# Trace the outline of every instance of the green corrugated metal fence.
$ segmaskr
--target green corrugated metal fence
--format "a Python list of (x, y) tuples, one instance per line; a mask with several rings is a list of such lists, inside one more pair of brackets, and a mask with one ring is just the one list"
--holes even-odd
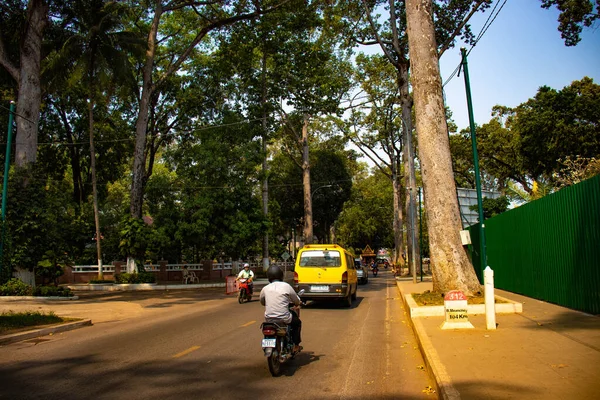
[[(488, 264), (494, 271), (495, 287), (593, 314), (600, 314), (600, 175), (590, 179), (509, 211), (485, 221), (486, 248)], [(472, 240), (471, 257), (478, 276), (482, 282), (482, 270), (479, 255), (479, 225), (474, 225), (469, 228)]]

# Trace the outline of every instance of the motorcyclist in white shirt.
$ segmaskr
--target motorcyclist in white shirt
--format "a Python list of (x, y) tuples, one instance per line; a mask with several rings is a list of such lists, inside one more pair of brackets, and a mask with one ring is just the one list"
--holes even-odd
[(268, 322), (284, 322), (290, 326), (292, 339), (294, 343), (294, 353), (301, 351), (301, 321), (296, 311), (290, 308), (289, 305), (293, 304), (297, 307), (301, 304), (301, 300), (294, 290), (291, 285), (283, 281), (284, 273), (278, 266), (271, 266), (267, 271), (267, 277), (270, 283), (261, 290), (260, 297), (261, 304), (265, 306), (265, 320)]

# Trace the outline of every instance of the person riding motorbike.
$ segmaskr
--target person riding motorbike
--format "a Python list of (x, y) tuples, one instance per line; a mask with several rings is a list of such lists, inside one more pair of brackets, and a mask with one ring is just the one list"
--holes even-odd
[(254, 275), (253, 271), (250, 270), (250, 267), (248, 263), (244, 263), (243, 266), (243, 270), (240, 271), (236, 279), (237, 282), (241, 279), (247, 279), (247, 281), (249, 293), (251, 296), (253, 293), (253, 283)]
[(294, 344), (294, 353), (301, 351), (301, 321), (297, 313), (294, 309), (290, 309), (289, 305), (294, 304), (296, 308), (301, 304), (301, 300), (294, 290), (291, 285), (283, 281), (284, 273), (278, 266), (271, 266), (267, 271), (267, 277), (270, 283), (261, 290), (260, 297), (261, 304), (265, 306), (265, 319), (269, 322), (283, 322), (290, 326), (292, 340)]

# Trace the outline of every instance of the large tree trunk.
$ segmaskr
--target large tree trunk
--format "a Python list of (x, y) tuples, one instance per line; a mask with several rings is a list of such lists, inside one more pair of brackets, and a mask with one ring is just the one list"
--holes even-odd
[(426, 200), (425, 204), (428, 217), (428, 227), (434, 291), (442, 293), (454, 289), (462, 290), (467, 296), (482, 290), (473, 268), (462, 246), (459, 231), (462, 229), (450, 154), (450, 150), (442, 94), (442, 87), (432, 15), (432, 0), (407, 0), (406, 7), (409, 47), (411, 57), (412, 83), (415, 106), (416, 123), (419, 145), (419, 153)]
[[(266, 44), (263, 48), (262, 63), (261, 85), (262, 87), (261, 99), (262, 111), (262, 141), (263, 159), (262, 166), (263, 174), (262, 191), (263, 215), (265, 219), (268, 219), (268, 193), (268, 157), (267, 140), (268, 136), (267, 127), (267, 75), (267, 63)], [(269, 236), (268, 231), (264, 231), (262, 247), (263, 251), (263, 270), (266, 271), (269, 267)]]
[(408, 83), (409, 77), (407, 64), (403, 64), (400, 72), (399, 83), (399, 87), (402, 109), (403, 131), (404, 171), (406, 192), (406, 206), (407, 246), (408, 252), (406, 254), (409, 266), (409, 271), (412, 273), (413, 279), (416, 283), (417, 261), (420, 251), (417, 236), (417, 218), (416, 195), (417, 191), (416, 184), (415, 162), (413, 138), (412, 110), (413, 102), (409, 92), (409, 87)]
[(313, 225), (312, 202), (312, 198), (310, 176), (309, 146), (308, 143), (308, 128), (309, 118), (305, 114), (302, 129), (302, 164), (304, 199), (304, 236), (305, 244), (309, 244), (313, 243)]
[[(94, 116), (93, 112), (94, 104), (94, 77), (91, 75), (90, 84), (90, 97), (88, 103), (89, 132), (90, 154), (92, 181), (93, 200), (94, 218), (95, 222), (96, 238), (98, 273), (98, 279), (103, 280), (104, 278), (102, 264), (101, 242), (102, 236), (100, 227), (99, 210), (97, 188), (96, 170), (95, 159), (96, 157), (94, 143)], [(91, 63), (93, 69), (93, 59)]]
[(40, 81), (41, 67), (41, 50), (44, 30), (48, 23), (48, 7), (43, 0), (30, 0), (28, 5), (26, 26), (21, 43), (20, 56), (20, 69), (18, 83), (18, 97), (16, 111), (16, 122), (17, 128), (15, 142), (15, 162), (18, 167), (23, 167), (36, 161), (38, 142), (38, 128), (41, 99), (41, 85)]
[(139, 108), (138, 118), (136, 122), (136, 136), (134, 154), (134, 159), (130, 206), (130, 212), (132, 217), (141, 219), (142, 215), (143, 196), (145, 179), (145, 169), (146, 159), (145, 154), (148, 123), (149, 115), (150, 101), (154, 87), (152, 81), (152, 73), (154, 65), (154, 60), (156, 48), (156, 41), (159, 23), (163, 12), (161, 1), (156, 1), (156, 9), (150, 31), (148, 35), (146, 57), (143, 72), (143, 80)]
[(402, 210), (401, 191), (402, 187), (400, 179), (399, 169), (399, 165), (395, 168), (396, 172), (392, 174), (394, 213), (393, 225), (394, 235), (394, 243), (395, 249), (393, 262), (396, 268), (404, 269), (404, 261), (401, 255), (404, 250), (404, 240), (402, 228), (403, 223)]

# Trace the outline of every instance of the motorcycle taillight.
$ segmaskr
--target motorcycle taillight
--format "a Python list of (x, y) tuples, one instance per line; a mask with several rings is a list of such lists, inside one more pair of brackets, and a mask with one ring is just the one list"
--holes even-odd
[(264, 336), (273, 336), (276, 334), (276, 330), (275, 327), (269, 326), (265, 327), (263, 327), (262, 331)]

